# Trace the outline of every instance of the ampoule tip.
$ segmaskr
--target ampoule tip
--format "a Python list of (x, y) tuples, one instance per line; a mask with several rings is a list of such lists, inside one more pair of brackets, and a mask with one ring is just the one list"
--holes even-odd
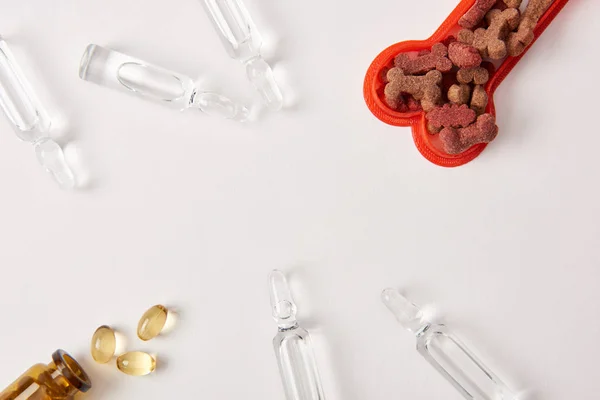
[(270, 295), (272, 312), (273, 317), (280, 327), (286, 328), (296, 324), (296, 306), (293, 300), (290, 289), (284, 274), (278, 270), (273, 270), (269, 276)]
[(403, 327), (412, 332), (416, 332), (421, 325), (422, 325), (423, 313), (420, 308), (400, 294), (398, 290), (392, 288), (388, 288), (382, 291), (381, 297), (383, 302), (386, 306), (394, 315), (398, 321)]
[(45, 138), (34, 143), (35, 152), (38, 160), (45, 170), (50, 173), (61, 188), (67, 190), (75, 188), (75, 177), (65, 158), (63, 150), (55, 141), (49, 138)]

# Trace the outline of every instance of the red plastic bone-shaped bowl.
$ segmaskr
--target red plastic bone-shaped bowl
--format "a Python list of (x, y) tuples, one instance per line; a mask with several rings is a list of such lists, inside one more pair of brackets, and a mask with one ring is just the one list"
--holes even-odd
[[(472, 7), (476, 0), (462, 0), (432, 36), (425, 40), (415, 40), (400, 42), (389, 47), (380, 53), (371, 64), (366, 74), (363, 91), (367, 106), (376, 117), (385, 123), (396, 126), (412, 127), (413, 139), (418, 150), (429, 161), (439, 166), (448, 167), (454, 167), (466, 164), (478, 156), (488, 144), (477, 144), (458, 155), (451, 155), (444, 152), (437, 136), (428, 133), (424, 111), (399, 112), (388, 107), (384, 100), (383, 92), (385, 85), (383, 78), (387, 70), (392, 67), (394, 59), (398, 54), (432, 49), (432, 45), (439, 42), (445, 42), (457, 34), (461, 28), (458, 24), (458, 20)], [(490, 72), (490, 78), (485, 87), (489, 100), (486, 111), (496, 116), (493, 97), (495, 90), (528, 50), (531, 45), (518, 57), (508, 57), (496, 68), (488, 64)], [(555, 0), (539, 21), (534, 31), (534, 43), (566, 4), (569, 0)]]

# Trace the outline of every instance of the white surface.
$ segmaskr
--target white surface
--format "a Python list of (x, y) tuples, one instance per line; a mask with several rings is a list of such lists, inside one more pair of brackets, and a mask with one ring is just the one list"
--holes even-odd
[[(88, 191), (62, 193), (38, 166), (31, 147), (19, 141), (1, 119), (0, 178), (3, 188), (0, 216), (2, 283), (1, 298), (0, 388), (35, 362), (49, 362), (52, 350), (61, 346), (82, 359), (96, 383), (89, 399), (284, 399), (270, 342), (276, 328), (270, 317), (266, 280), (269, 269), (288, 271), (303, 322), (312, 332), (328, 400), (461, 398), (414, 350), (414, 339), (398, 325), (378, 299), (384, 286), (402, 287), (413, 301), (438, 305), (447, 322), (507, 381), (538, 399), (596, 399), (600, 386), (598, 338), (600, 334), (600, 192), (598, 188), (598, 48), (600, 1), (572, 0), (495, 94), (501, 132), (494, 144), (469, 165), (451, 170), (435, 167), (417, 153), (408, 129), (385, 126), (371, 115), (362, 99), (362, 80), (370, 61), (385, 47), (400, 40), (426, 38), (457, 4), (454, 0), (357, 2), (246, 0), (258, 23), (278, 36), (272, 55), (298, 95), (295, 107), (245, 126), (194, 113), (182, 113), (85, 82), (77, 77), (78, 60), (88, 42), (106, 45), (183, 73), (207, 76), (228, 95), (255, 99), (239, 65), (227, 57), (197, 0), (0, 0), (0, 27), (20, 60), (28, 59), (70, 124), (69, 132), (93, 178)], [(129, 348), (157, 352), (162, 367), (149, 379), (121, 375), (113, 366), (93, 365), (88, 350), (90, 336), (99, 324), (113, 324), (130, 337)], [(160, 302), (180, 308), (182, 320), (171, 336), (145, 343), (135, 340), (136, 322), (147, 307)]]

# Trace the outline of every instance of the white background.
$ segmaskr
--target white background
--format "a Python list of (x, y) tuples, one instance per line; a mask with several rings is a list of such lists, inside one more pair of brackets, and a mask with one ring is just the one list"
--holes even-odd
[[(79, 156), (89, 174), (87, 189), (73, 193), (61, 192), (37, 164), (32, 148), (16, 139), (5, 119), (0, 120), (1, 246), (0, 388), (7, 385), (34, 362), (49, 362), (52, 350), (64, 347), (86, 366), (96, 384), (88, 399), (284, 399), (271, 344), (276, 328), (270, 316), (266, 277), (273, 267), (288, 272), (302, 320), (312, 333), (328, 400), (459, 399), (458, 393), (417, 354), (413, 337), (401, 328), (380, 302), (379, 293), (386, 285), (401, 288), (415, 302), (434, 305), (445, 319), (510, 385), (537, 400), (596, 399), (600, 390), (600, 317), (600, 221), (598, 97), (598, 50), (600, 1), (572, 0), (495, 94), (501, 134), (475, 162), (453, 170), (430, 165), (414, 148), (409, 129), (386, 126), (371, 115), (362, 98), (362, 79), (371, 60), (384, 48), (400, 40), (426, 38), (456, 6), (455, 0), (375, 0), (367, 2), (246, 0), (268, 40), (267, 52), (292, 101), (286, 110), (245, 125), (212, 118), (191, 110), (183, 113), (78, 79), (79, 58), (88, 42), (105, 45), (188, 75), (204, 78), (205, 85), (246, 101), (256, 100), (239, 64), (227, 57), (198, 0), (0, 0), (0, 31), (50, 103), (69, 123), (63, 131), (69, 157)], [(159, 367), (152, 377), (134, 378), (120, 374), (113, 365), (94, 365), (89, 354), (89, 340), (97, 325), (112, 324), (129, 337), (128, 348), (158, 353)], [(173, 334), (144, 344), (135, 339), (135, 327), (144, 309), (158, 302), (180, 309), (181, 319)]]

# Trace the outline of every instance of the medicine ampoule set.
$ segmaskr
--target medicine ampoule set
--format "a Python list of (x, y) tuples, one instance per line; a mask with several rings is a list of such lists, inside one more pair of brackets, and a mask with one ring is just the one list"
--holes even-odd
[[(519, 10), (522, 0), (463, 0), (429, 40), (398, 43), (383, 51), (370, 65), (364, 84), (364, 96), (371, 111), (384, 122), (399, 126), (412, 126), (415, 143), (425, 157), (438, 165), (457, 166), (473, 160), (497, 134), (493, 96), (495, 90), (533, 43), (559, 13), (568, 0), (530, 0), (522, 14)], [(204, 90), (190, 77), (111, 49), (91, 43), (85, 50), (78, 73), (81, 79), (150, 99), (182, 110), (196, 109), (208, 114), (242, 122), (247, 120), (250, 112), (248, 107), (222, 94)], [(517, 395), (444, 325), (430, 322), (419, 308), (393, 289), (385, 289), (382, 294), (383, 302), (402, 325), (416, 337), (418, 351), (464, 398), (474, 400), (515, 400)], [(5, 41), (0, 37), (0, 106), (20, 139), (32, 144), (39, 161), (62, 188), (75, 187), (75, 177), (64, 156), (62, 148), (49, 136), (51, 119)], [(268, 276), (272, 315), (278, 325), (273, 345), (286, 400), (321, 400), (325, 398), (309, 332), (300, 326), (296, 318), (297, 310), (284, 274), (276, 270)], [(200, 0), (227, 53), (244, 66), (247, 79), (254, 87), (269, 110), (277, 111), (283, 107), (283, 97), (270, 66), (261, 55), (262, 39), (242, 0)], [(49, 364), (35, 364), (0, 394), (0, 400), (49, 400), (68, 399), (91, 388), (91, 380), (75, 359), (62, 350), (56, 350)], [(150, 375), (158, 368), (155, 354), (137, 350), (122, 352), (118, 349), (117, 331), (103, 324), (93, 333), (90, 351), (95, 362), (106, 364), (114, 360), (119, 371), (132, 376)], [(172, 310), (158, 304), (145, 312), (138, 324), (137, 337), (145, 342), (165, 333)]]
[[(154, 100), (181, 110), (198, 109), (207, 114), (242, 122), (248, 120), (250, 112), (248, 107), (222, 94), (204, 90), (190, 77), (114, 50), (91, 43), (85, 50), (80, 62), (79, 75), (81, 79)], [(40, 102), (29, 81), (24, 75), (5, 41), (0, 38), (0, 106), (20, 139), (32, 143), (39, 161), (62, 188), (70, 189), (76, 186), (75, 176), (66, 160), (62, 149), (49, 135), (51, 122), (47, 112)], [(228, 54), (245, 66), (247, 79), (256, 89), (267, 108), (273, 111), (280, 110), (284, 104), (280, 88), (274, 78), (272, 68), (261, 55), (262, 39), (247, 9), (241, 0), (202, 0), (206, 12)]]
[[(395, 289), (386, 289), (380, 294), (383, 302), (404, 328), (415, 335), (417, 343), (417, 351), (468, 400), (516, 400), (516, 394), (444, 325), (430, 322), (420, 308), (410, 302)], [(296, 317), (297, 308), (285, 275), (281, 271), (275, 270), (270, 273), (268, 282), (272, 315), (277, 325), (277, 333), (272, 340), (286, 400), (325, 400), (324, 393), (309, 331), (300, 326)], [(36, 365), (0, 394), (0, 400), (37, 400), (43, 393), (48, 400), (63, 399), (61, 395), (87, 391), (91, 386), (91, 380), (75, 360), (60, 349), (53, 356), (53, 363), (47, 365)], [(117, 369), (130, 376), (144, 376), (153, 373), (157, 367), (157, 356), (145, 351), (126, 351), (121, 347), (123, 343), (115, 329), (107, 325), (102, 325), (93, 333), (90, 350), (93, 359), (100, 364), (106, 364), (115, 359)], [(173, 328), (177, 313), (160, 304), (148, 309), (138, 321), (137, 336), (141, 341), (146, 342), (166, 333)]]
[[(197, 86), (192, 78), (117, 51), (94, 44), (89, 44), (82, 57), (79, 70), (80, 79), (85, 80), (171, 105), (181, 110), (192, 108), (201, 110), (206, 113), (242, 122), (247, 121), (249, 114), (249, 108), (222, 94), (203, 90)], [(228, 54), (245, 66), (247, 78), (259, 93), (266, 106), (271, 110), (276, 111), (282, 108), (283, 98), (281, 91), (274, 78), (272, 69), (260, 54), (262, 39), (247, 9), (241, 0), (202, 0), (206, 12)]]

